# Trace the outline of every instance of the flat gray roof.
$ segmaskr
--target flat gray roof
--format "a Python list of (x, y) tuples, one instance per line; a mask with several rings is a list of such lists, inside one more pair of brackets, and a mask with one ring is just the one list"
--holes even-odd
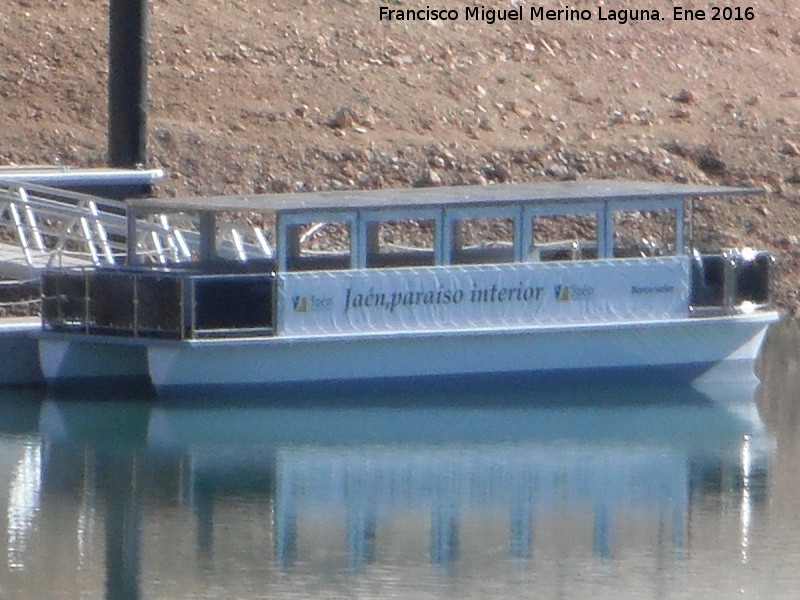
[(736, 196), (762, 194), (763, 190), (755, 188), (723, 187), (640, 181), (616, 180), (595, 180), (591, 181), (543, 182), (473, 186), (435, 187), (368, 190), (304, 192), (279, 194), (170, 198), (144, 198), (127, 200), (128, 208), (135, 214), (189, 212), (301, 212), (350, 211), (362, 209), (385, 210), (389, 209), (430, 208), (458, 205), (491, 205), (500, 203), (557, 202), (569, 203), (612, 200), (667, 199), (718, 196)]

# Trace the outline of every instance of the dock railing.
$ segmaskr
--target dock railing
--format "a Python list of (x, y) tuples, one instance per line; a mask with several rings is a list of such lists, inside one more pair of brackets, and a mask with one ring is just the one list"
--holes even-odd
[[(128, 249), (128, 222), (125, 202), (35, 184), (0, 179), (0, 276), (15, 279), (37, 278), (39, 269), (46, 267), (99, 266), (124, 263)], [(139, 236), (135, 243), (142, 253), (154, 262), (162, 264), (192, 260), (191, 245), (197, 241), (191, 232), (182, 231), (171, 224), (164, 215), (153, 215), (152, 219), (136, 224)]]
[(275, 276), (271, 273), (215, 273), (199, 272), (188, 268), (142, 269), (110, 269), (75, 268), (46, 270), (42, 274), (42, 321), (44, 331), (69, 332), (134, 338), (191, 339), (271, 336), (275, 331)]

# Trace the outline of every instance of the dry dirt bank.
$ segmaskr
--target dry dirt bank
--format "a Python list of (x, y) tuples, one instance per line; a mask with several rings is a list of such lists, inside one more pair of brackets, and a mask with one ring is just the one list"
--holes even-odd
[[(149, 165), (164, 167), (170, 176), (155, 192), (162, 195), (178, 195), (474, 183), (520, 180), (624, 177), (759, 186), (767, 193), (756, 200), (712, 204), (703, 215), (705, 232), (723, 244), (767, 247), (779, 255), (779, 305), (794, 311), (799, 306), (800, 236), (797, 226), (800, 196), (800, 8), (793, 0), (760, 0), (719, 6), (752, 10), (752, 20), (711, 21), (710, 3), (685, 2), (690, 8), (707, 10), (707, 21), (676, 21), (660, 2), (577, 0), (569, 5), (591, 11), (591, 20), (544, 21), (529, 18), (530, 3), (501, 1), (335, 0), (327, 3), (229, 0), (151, 0), (150, 11)], [(0, 9), (0, 164), (61, 163), (79, 166), (103, 164), (105, 159), (106, 5), (92, 0), (13, 0)], [(441, 8), (458, 10), (458, 21), (379, 21), (380, 4), (395, 9)], [(521, 7), (527, 12), (521, 21), (464, 20), (466, 5), (500, 10)], [(598, 21), (598, 10), (661, 10), (662, 21)]]

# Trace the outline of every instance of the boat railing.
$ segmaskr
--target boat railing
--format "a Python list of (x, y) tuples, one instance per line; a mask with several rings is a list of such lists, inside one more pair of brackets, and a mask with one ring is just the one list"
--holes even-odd
[(367, 251), (366, 264), (368, 268), (391, 268), (408, 267), (431, 266), (435, 265), (435, 252), (433, 246), (418, 245), (420, 246), (391, 242), (387, 242), (381, 251), (370, 249)]
[(172, 339), (191, 339), (271, 336), (275, 331), (275, 277), (273, 272), (210, 272), (197, 270), (194, 266), (158, 269), (116, 268), (82, 268), (46, 270), (42, 273), (42, 318), (44, 330), (115, 336)]
[(506, 263), (514, 261), (514, 248), (512, 243), (492, 240), (476, 244), (469, 245), (453, 250), (452, 261), (457, 264), (476, 264), (499, 263)]
[(571, 260), (594, 259), (598, 257), (598, 248), (596, 240), (573, 239), (565, 239), (548, 242), (539, 242), (534, 245), (531, 254), (531, 259), (535, 261), (541, 261), (545, 262), (550, 261)]
[(309, 250), (297, 255), (292, 255), (287, 260), (287, 266), (289, 271), (330, 270), (342, 270), (350, 268), (351, 263), (349, 254), (345, 252), (334, 250)]
[(0, 280), (0, 317), (25, 317), (39, 314), (40, 285), (38, 279), (16, 280)]

